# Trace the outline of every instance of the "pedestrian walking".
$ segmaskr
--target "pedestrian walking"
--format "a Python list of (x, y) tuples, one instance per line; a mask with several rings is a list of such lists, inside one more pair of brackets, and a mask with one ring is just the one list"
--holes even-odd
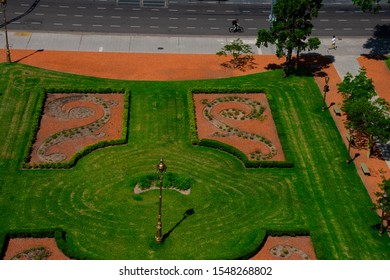
[(331, 45), (331, 49), (337, 49), (336, 42), (336, 38), (337, 37), (333, 36), (331, 42), (332, 42)]

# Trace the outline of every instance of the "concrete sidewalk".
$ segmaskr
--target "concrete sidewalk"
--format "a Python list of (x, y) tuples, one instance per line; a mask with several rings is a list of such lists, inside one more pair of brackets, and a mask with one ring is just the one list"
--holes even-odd
[[(239, 37), (247, 44), (251, 45), (255, 54), (275, 54), (275, 46), (256, 48), (256, 38), (239, 35), (235, 36), (178, 36), (156, 35), (134, 35), (112, 34), (78, 33), (70, 33), (30, 32), (16, 31), (8, 33), (10, 49), (20, 49), (37, 50), (41, 49), (48, 50), (75, 51), (106, 52), (154, 53), (206, 54), (214, 54), (230, 41)], [(360, 66), (356, 58), (363, 54), (369, 54), (371, 50), (363, 47), (368, 42), (368, 38), (355, 38), (339, 38), (336, 50), (329, 50), (330, 42), (331, 38), (320, 38), (322, 43), (319, 49), (314, 52), (327, 56), (333, 56), (336, 69), (342, 79), (348, 71), (355, 75), (358, 71)], [(5, 38), (4, 33), (0, 33), (0, 45), (4, 46)]]

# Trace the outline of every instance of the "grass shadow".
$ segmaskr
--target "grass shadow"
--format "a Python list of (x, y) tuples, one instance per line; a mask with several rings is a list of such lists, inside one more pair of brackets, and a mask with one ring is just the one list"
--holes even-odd
[(195, 212), (193, 208), (186, 210), (183, 215), (182, 219), (177, 223), (176, 223), (174, 227), (170, 229), (167, 233), (163, 234), (162, 241), (166, 240), (173, 231), (188, 217), (194, 214)]

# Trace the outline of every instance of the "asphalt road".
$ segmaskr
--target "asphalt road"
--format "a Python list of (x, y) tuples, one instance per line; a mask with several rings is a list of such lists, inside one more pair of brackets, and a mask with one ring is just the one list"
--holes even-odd
[[(133, 5), (117, 5), (114, 0), (17, 0), (13, 0), (8, 3), (6, 13), (9, 30), (68, 32), (126, 33), (131, 34), (193, 35), (228, 35), (228, 29), (233, 19), (239, 18), (241, 24), (245, 29), (245, 35), (256, 36), (258, 28), (269, 28), (269, 18), (271, 7), (270, 2), (254, 4), (250, 1), (245, 4), (238, 1), (222, 4), (217, 2), (181, 1), (172, 2), (166, 7), (141, 7)], [(372, 36), (376, 30), (381, 30), (383, 35), (390, 36), (390, 5), (385, 4), (381, 12), (374, 14), (361, 12), (358, 7), (350, 4), (325, 1), (325, 5), (320, 11), (319, 17), (313, 21), (314, 27), (313, 36), (329, 36), (334, 35), (346, 37), (356, 36), (367, 37)]]

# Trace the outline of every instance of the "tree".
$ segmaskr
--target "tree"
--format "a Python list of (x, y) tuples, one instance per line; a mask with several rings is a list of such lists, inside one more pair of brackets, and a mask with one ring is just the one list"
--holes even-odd
[[(390, 189), (390, 178), (388, 179), (384, 176), (384, 172), (380, 170), (379, 172), (381, 173), (380, 178), (381, 176), (382, 181), (379, 185), (379, 186), (381, 190), (380, 192), (376, 192), (375, 194), (377, 198), (376, 203), (374, 203), (374, 207), (373, 208), (380, 211), (381, 213), (381, 218), (380, 223), (379, 234), (382, 235), (384, 230), (387, 230), (389, 226), (390, 210), (390, 198), (388, 197)], [(386, 226), (384, 226), (384, 221), (386, 221)]]
[(374, 146), (374, 137), (378, 138), (381, 141), (387, 142), (390, 138), (390, 117), (388, 111), (390, 107), (388, 103), (383, 98), (379, 98), (376, 94), (374, 86), (371, 79), (367, 78), (366, 73), (364, 68), (361, 68), (359, 74), (354, 77), (349, 73), (345, 77), (342, 83), (338, 84), (338, 91), (343, 95), (343, 102), (342, 109), (347, 115), (346, 127), (353, 127), (356, 132), (366, 137), (367, 139), (367, 144), (368, 156), (371, 156)]
[(273, 8), (273, 16), (271, 30), (261, 29), (258, 32), (258, 36), (256, 44), (258, 47), (263, 46), (268, 47), (268, 44), (276, 44), (276, 56), (281, 57), (286, 56), (286, 61), (284, 65), (285, 74), (288, 75), (291, 64), (293, 50), (297, 50), (297, 61), (299, 61), (299, 55), (301, 51), (308, 50), (313, 50), (318, 48), (320, 44), (320, 40), (317, 38), (308, 38), (312, 31), (313, 25), (311, 22), (312, 18), (318, 17), (318, 12), (322, 5), (322, 0), (277, 0)]
[[(360, 6), (361, 10), (364, 11), (369, 11), (378, 12), (381, 8), (380, 4), (381, 0), (352, 0), (354, 4)], [(388, 3), (390, 3), (390, 0), (388, 0)]]
[[(220, 56), (225, 55), (223, 56), (232, 55), (233, 57), (234, 58), (230, 60), (230, 64), (234, 69), (239, 68), (243, 70), (247, 64), (250, 68), (252, 66), (251, 63), (253, 63), (253, 55), (252, 49), (250, 45), (246, 44), (240, 39), (239, 38), (234, 40), (230, 43), (224, 46), (221, 51), (217, 52), (216, 54)], [(224, 66), (228, 66), (227, 64), (223, 64)]]

